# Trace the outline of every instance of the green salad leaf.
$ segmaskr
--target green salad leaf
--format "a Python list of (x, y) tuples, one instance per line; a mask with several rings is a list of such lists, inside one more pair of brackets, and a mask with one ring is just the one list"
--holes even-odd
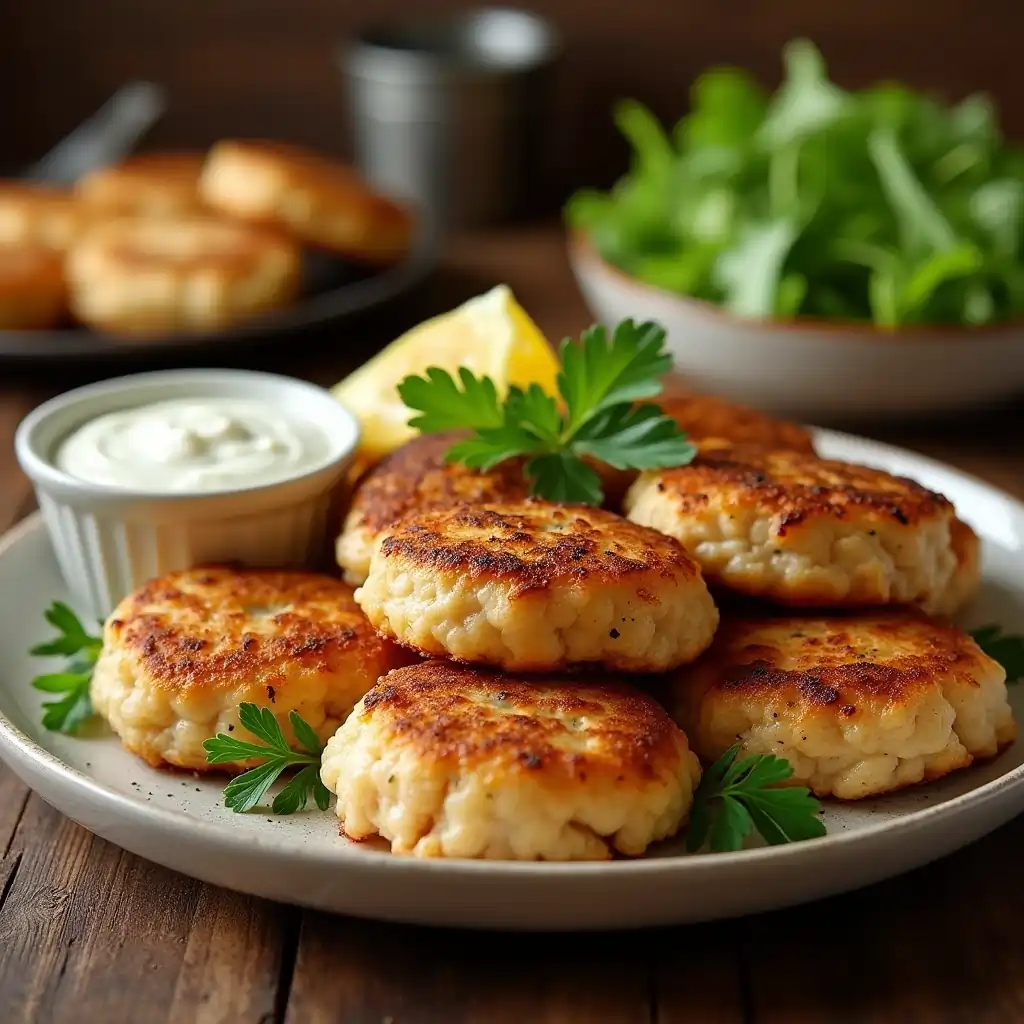
[(794, 40), (784, 49), (785, 78), (771, 97), (745, 71), (724, 67), (710, 69), (692, 84), (690, 111), (669, 131), (636, 99), (619, 102), (613, 118), (633, 150), (630, 169), (609, 192), (587, 189), (571, 197), (565, 215), (611, 264), (658, 288), (719, 304), (737, 315), (754, 318), (818, 317), (869, 322), (888, 329), (914, 323), (986, 324), (1024, 315), (1024, 149), (1003, 139), (992, 102), (977, 94), (951, 106), (901, 85), (888, 83), (857, 91), (844, 90), (829, 79), (823, 57), (809, 40)]

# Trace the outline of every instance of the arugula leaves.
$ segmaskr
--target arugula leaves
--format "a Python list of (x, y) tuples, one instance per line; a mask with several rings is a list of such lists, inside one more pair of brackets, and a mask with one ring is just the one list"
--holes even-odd
[(276, 718), (270, 709), (250, 703), (241, 703), (239, 707), (239, 720), (242, 726), (263, 743), (252, 743), (222, 733), (204, 742), (208, 764), (221, 764), (260, 758), (264, 763), (232, 779), (224, 790), (225, 805), (234, 812), (242, 813), (250, 810), (260, 802), (277, 779), (288, 767), (303, 766), (272, 801), (273, 812), (279, 814), (289, 814), (304, 809), (311, 797), (320, 811), (329, 807), (330, 793), (320, 780), (319, 769), (323, 747), (311, 726), (294, 710), (290, 712), (289, 719), (298, 743), (305, 749), (296, 752), (290, 748)]
[(785, 80), (770, 98), (744, 70), (715, 67), (698, 78), (691, 91), (690, 111), (668, 132), (643, 105), (631, 99), (615, 104), (614, 119), (633, 151), (629, 172), (607, 193), (589, 189), (572, 196), (566, 209), (567, 221), (584, 232), (607, 261), (654, 286), (719, 304), (739, 315), (757, 318), (805, 316), (871, 321), (887, 328), (909, 323), (991, 323), (1024, 314), (1024, 149), (1002, 139), (992, 102), (979, 94), (950, 107), (903, 86), (888, 84), (848, 92), (829, 80), (822, 56), (811, 42), (797, 39), (784, 48)]
[(695, 794), (687, 840), (687, 850), (695, 852), (707, 844), (712, 852), (728, 852), (740, 849), (746, 836), (754, 829), (770, 844), (774, 845), (824, 836), (827, 830), (820, 818), (821, 805), (805, 787), (784, 787), (780, 785), (792, 776), (792, 769), (787, 760), (771, 755), (752, 754), (739, 759), (740, 744), (735, 744), (706, 770)]
[(30, 648), (29, 654), (42, 657), (61, 656), (70, 659), (65, 671), (40, 675), (32, 679), (31, 686), (45, 693), (64, 695), (58, 700), (44, 702), (43, 726), (48, 730), (73, 734), (80, 724), (92, 716), (93, 712), (90, 696), (90, 687), (93, 670), (102, 647), (102, 637), (89, 634), (73, 611), (61, 602), (53, 602), (44, 614), (47, 621), (58, 630), (58, 637)]
[(1024, 678), (1024, 636), (1004, 633), (999, 625), (991, 624), (971, 631), (971, 636), (986, 654), (1002, 665), (1006, 672), (1006, 683), (1011, 684)]
[(416, 413), (409, 425), (427, 434), (459, 428), (473, 430), (472, 436), (453, 445), (446, 459), (485, 471), (510, 458), (526, 457), (525, 471), (533, 494), (553, 501), (599, 505), (603, 499), (600, 478), (584, 458), (590, 457), (618, 469), (654, 469), (687, 464), (696, 453), (675, 422), (654, 405), (637, 403), (661, 393), (661, 379), (671, 366), (671, 357), (664, 348), (665, 331), (657, 323), (620, 322), (610, 337), (601, 325), (583, 332), (579, 343), (566, 339), (559, 348), (562, 367), (557, 379), (561, 403), (535, 384), (524, 390), (513, 385), (502, 400), (493, 382), (461, 367), (457, 380), (436, 366), (428, 369), (424, 377), (410, 376), (398, 384), (398, 392), (404, 403)]

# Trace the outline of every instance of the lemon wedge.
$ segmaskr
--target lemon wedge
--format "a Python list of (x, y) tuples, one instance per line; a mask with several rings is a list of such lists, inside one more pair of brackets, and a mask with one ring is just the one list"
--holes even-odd
[(333, 388), (332, 394), (356, 416), (362, 428), (362, 440), (357, 459), (363, 466), (376, 461), (416, 435), (407, 422), (412, 413), (402, 404), (396, 385), (409, 374), (423, 374), (428, 367), (437, 366), (453, 374), (461, 367), (492, 378), (501, 394), (511, 385), (526, 386), (535, 382), (551, 394), (557, 393), (556, 379), (559, 368), (558, 358), (539, 329), (525, 312), (506, 285), (500, 285), (452, 310), (433, 318), (408, 331)]

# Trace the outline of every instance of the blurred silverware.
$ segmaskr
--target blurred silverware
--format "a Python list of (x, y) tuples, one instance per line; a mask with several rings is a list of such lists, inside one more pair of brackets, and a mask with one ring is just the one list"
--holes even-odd
[(58, 184), (70, 184), (85, 173), (120, 159), (132, 151), (138, 141), (162, 115), (166, 107), (164, 90), (155, 84), (136, 80), (119, 88), (99, 110), (79, 125), (42, 158), (23, 174), (26, 179)]
[(485, 8), (458, 14), (448, 19), (409, 22), (367, 31), (343, 48), (339, 59), (345, 75), (357, 164), (372, 184), (394, 195), (411, 199), (446, 224), (479, 224), (523, 212), (541, 188), (549, 72), (559, 52), (559, 39), (553, 27), (535, 15), (515, 9)]

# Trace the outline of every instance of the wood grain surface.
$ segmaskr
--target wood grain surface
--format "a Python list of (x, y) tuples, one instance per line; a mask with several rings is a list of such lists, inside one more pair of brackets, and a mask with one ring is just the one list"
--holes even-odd
[[(120, 851), (53, 811), (0, 764), (0, 1022), (231, 1024), (713, 1024), (816, 1024), (823, 1021), (973, 1024), (1024, 1021), (1024, 890), (1019, 881), (1024, 819), (929, 867), (851, 895), (734, 922), (620, 934), (558, 935), (471, 933), (380, 924), (302, 911), (206, 886)], [(568, 275), (557, 230), (540, 229), (464, 238), (452, 245), (428, 303), (437, 311), (498, 280), (508, 281), (550, 337), (578, 331), (588, 319)], [(1022, 413), (1019, 405), (948, 423), (871, 430), (875, 435), (935, 455), (1023, 496)], [(15, 465), (9, 441), (19, 416), (59, 386), (45, 376), (0, 386), (0, 530), (32, 508), (30, 489)], [(328, 384), (385, 337), (369, 333), (341, 353), (335, 337), (304, 353), (288, 352), (272, 365)]]

